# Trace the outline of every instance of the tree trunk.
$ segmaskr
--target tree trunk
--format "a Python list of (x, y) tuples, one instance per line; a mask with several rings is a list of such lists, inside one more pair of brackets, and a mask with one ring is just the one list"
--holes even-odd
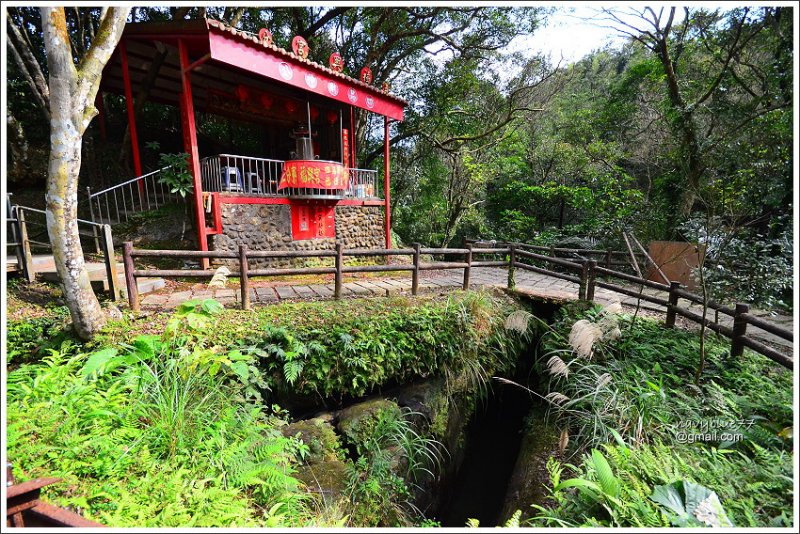
[(104, 12), (95, 40), (77, 68), (74, 62), (63, 8), (41, 8), (43, 32), (49, 70), (50, 148), (46, 200), (47, 225), (56, 268), (77, 335), (83, 339), (91, 339), (105, 324), (106, 318), (93, 291), (85, 265), (78, 231), (77, 210), (78, 182), (81, 164), (81, 145), (84, 132), (97, 111), (93, 104), (99, 87), (101, 73), (120, 37), (130, 8), (111, 8)]

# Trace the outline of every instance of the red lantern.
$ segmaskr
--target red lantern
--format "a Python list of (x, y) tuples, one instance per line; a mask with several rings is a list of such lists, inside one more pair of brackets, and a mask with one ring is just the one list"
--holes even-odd
[(302, 59), (306, 59), (310, 50), (308, 44), (304, 38), (300, 36), (295, 36), (292, 42), (292, 47), (294, 54), (302, 58)]
[(293, 114), (299, 109), (299, 105), (296, 101), (292, 100), (286, 100), (285, 104), (285, 108), (288, 113)]
[(365, 67), (361, 69), (360, 75), (360, 79), (362, 82), (366, 84), (370, 84), (373, 80), (373, 76), (371, 71), (372, 70), (367, 67)]
[(234, 93), (241, 103), (243, 103), (248, 100), (249, 100), (251, 92), (250, 89), (242, 85), (238, 85)]
[(270, 109), (274, 103), (274, 101), (273, 97), (267, 94), (263, 93), (262, 92), (259, 96), (259, 101), (261, 105), (264, 109)]
[(314, 106), (310, 106), (309, 113), (310, 113), (310, 117), (312, 121), (316, 121), (319, 115), (319, 110)]
[(330, 55), (329, 60), (329, 64), (330, 68), (336, 72), (342, 72), (344, 64), (344, 61), (342, 57), (338, 52), (335, 52)]
[(326, 114), (326, 118), (328, 123), (332, 126), (338, 120), (339, 116), (337, 112), (333, 110), (329, 110)]
[(273, 36), (271, 32), (266, 28), (261, 28), (258, 34), (259, 41), (264, 45), (272, 45), (273, 41)]

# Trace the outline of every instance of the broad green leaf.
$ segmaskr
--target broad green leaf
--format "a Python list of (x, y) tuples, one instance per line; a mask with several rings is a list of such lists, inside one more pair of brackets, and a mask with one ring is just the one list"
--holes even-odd
[(246, 362), (236, 361), (230, 365), (231, 370), (243, 381), (247, 380), (249, 373), (249, 367)]
[(177, 311), (178, 314), (186, 314), (190, 312), (195, 310), (197, 306), (201, 301), (198, 299), (192, 299), (179, 304)]
[(99, 369), (110, 360), (116, 356), (118, 351), (114, 348), (105, 348), (92, 354), (88, 359), (81, 371), (83, 376), (87, 377)]
[(661, 485), (655, 486), (652, 494), (650, 495), (650, 499), (666, 508), (672, 512), (680, 516), (688, 515), (684, 503), (684, 498), (682, 494), (682, 482), (678, 481), (671, 484)]
[(595, 470), (604, 494), (614, 497), (619, 495), (620, 489), (619, 480), (615, 477), (609, 464), (602, 454), (597, 450), (592, 450), (592, 457)]
[(225, 308), (222, 304), (217, 301), (213, 299), (206, 299), (202, 301), (201, 308), (206, 312), (212, 315), (215, 315), (221, 312)]
[(595, 491), (599, 494), (603, 493), (603, 492), (600, 486), (593, 482), (585, 479), (577, 478), (573, 478), (564, 481), (557, 485), (554, 489), (555, 491), (559, 491), (573, 487), (587, 489)]
[(141, 359), (146, 361), (151, 359), (160, 349), (160, 336), (156, 335), (141, 335), (134, 339), (132, 344), (135, 350), (136, 355)]

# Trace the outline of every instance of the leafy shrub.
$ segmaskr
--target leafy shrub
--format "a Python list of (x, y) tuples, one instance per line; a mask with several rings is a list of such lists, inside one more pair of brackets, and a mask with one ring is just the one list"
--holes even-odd
[(9, 319), (7, 323), (6, 342), (8, 362), (14, 364), (34, 361), (41, 350), (50, 347), (55, 347), (64, 339), (66, 332), (64, 331), (68, 315), (66, 307), (54, 309), (55, 314), (46, 316), (20, 320)]
[[(768, 308), (793, 310), (793, 245), (792, 226), (784, 221), (775, 221), (776, 226), (782, 228), (771, 237), (748, 228), (729, 228), (715, 221), (709, 226), (703, 218), (693, 218), (682, 227), (684, 233), (689, 239), (706, 245), (706, 258), (703, 265), (705, 282), (711, 297), (720, 302), (743, 302)], [(694, 277), (700, 281), (699, 271), (695, 270)]]
[(46, 491), (50, 499), (110, 526), (278, 526), (298, 521), (303, 509), (297, 482), (292, 476), (294, 458), (302, 446), (293, 438), (285, 438), (277, 428), (285, 423), (260, 405), (250, 357), (209, 344), (204, 332), (222, 308), (212, 300), (183, 303), (161, 336), (139, 336), (129, 344), (85, 354), (70, 344), (53, 351), (38, 364), (21, 366), (8, 377), (8, 450), (20, 480), (41, 476), (58, 476), (66, 480)]
[(441, 466), (441, 445), (433, 439), (417, 432), (410, 420), (416, 414), (408, 410), (386, 407), (379, 408), (372, 416), (361, 419), (351, 438), (351, 445), (358, 450), (359, 456), (349, 469), (349, 485), (353, 519), (357, 525), (381, 526), (411, 525), (422, 518), (422, 514), (411, 505), (409, 485), (418, 482), (422, 476), (434, 476), (434, 470)]
[[(596, 448), (577, 465), (549, 462), (554, 507), (537, 506), (536, 525), (565, 526), (665, 526), (671, 522), (690, 524), (699, 517), (674, 518), (674, 511), (660, 507), (651, 497), (657, 487), (683, 482), (701, 485), (715, 493), (733, 523), (739, 526), (788, 526), (792, 478), (791, 431), (793, 425), (791, 372), (779, 367), (766, 358), (748, 351), (735, 361), (728, 357), (728, 341), (705, 340), (709, 362), (698, 386), (692, 380), (700, 352), (700, 337), (685, 331), (664, 328), (660, 323), (619, 314), (616, 319), (621, 335), (594, 338), (589, 351), (569, 337), (578, 322), (601, 323), (607, 314), (597, 307), (587, 310), (567, 306), (543, 339), (537, 366), (542, 377), (542, 390), (557, 424), (569, 435), (572, 454)], [(701, 425), (737, 432), (741, 438), (723, 441)], [(566, 469), (573, 473), (575, 482), (561, 482), (561, 473)], [(687, 433), (704, 435), (695, 442), (685, 439)], [(610, 484), (610, 475), (619, 482)], [(597, 457), (602, 455), (609, 468)]]
[(441, 373), (448, 377), (449, 386), (470, 389), (484, 387), (490, 375), (499, 369), (512, 367), (524, 340), (522, 335), (504, 330), (504, 320), (510, 309), (510, 302), (480, 292), (448, 297), (444, 301), (398, 298), (374, 301), (335, 303), (303, 303), (282, 305), (278, 317), (267, 311), (238, 340), (241, 352), (257, 356), (270, 388), (326, 397), (361, 396), (386, 383), (428, 377)]

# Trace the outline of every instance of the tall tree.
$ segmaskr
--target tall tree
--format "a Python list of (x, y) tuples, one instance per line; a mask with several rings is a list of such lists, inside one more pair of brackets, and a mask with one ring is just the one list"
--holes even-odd
[(83, 48), (85, 52), (76, 63), (63, 7), (46, 7), (41, 9), (42, 25), (49, 77), (50, 149), (46, 198), (47, 225), (57, 270), (76, 333), (83, 339), (90, 339), (105, 324), (106, 318), (93, 291), (85, 265), (78, 229), (77, 214), (78, 181), (81, 164), (82, 137), (92, 119), (98, 112), (94, 105), (102, 72), (121, 36), (130, 8), (104, 8), (101, 14), (99, 27), (90, 44)]
[[(676, 7), (655, 9), (646, 7), (622, 13), (612, 10), (603, 11), (618, 30), (643, 46), (659, 61), (667, 100), (665, 115), (676, 138), (681, 155), (682, 190), (677, 212), (683, 218), (691, 212), (709, 170), (708, 153), (749, 123), (766, 114), (791, 105), (787, 100), (774, 100), (749, 72), (754, 68), (748, 62), (748, 51), (756, 37), (767, 28), (776, 8), (764, 8), (757, 12), (748, 8), (727, 11), (683, 8), (683, 21), (677, 22)], [(720, 128), (719, 119), (723, 114), (718, 103), (731, 100), (727, 93), (733, 90), (739, 93), (736, 104), (741, 115), (732, 123)]]

